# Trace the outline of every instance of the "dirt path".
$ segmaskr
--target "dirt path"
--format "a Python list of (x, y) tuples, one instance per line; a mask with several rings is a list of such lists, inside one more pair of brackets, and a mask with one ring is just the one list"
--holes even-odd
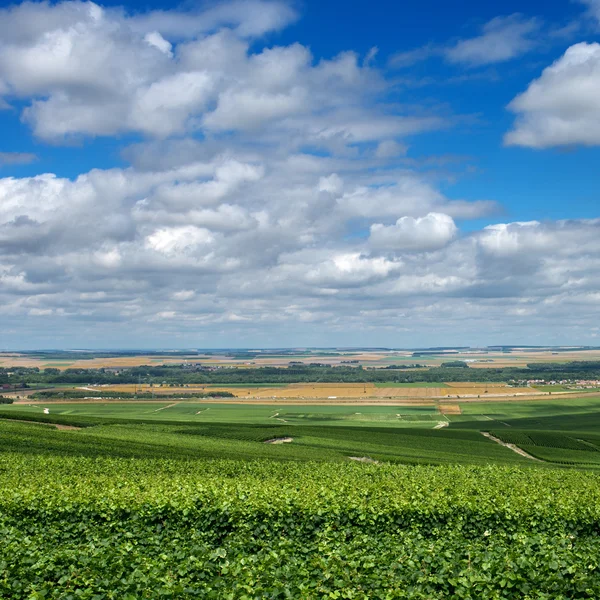
[(581, 442), (582, 444), (586, 445), (591, 448), (595, 450), (598, 450), (598, 447), (592, 443), (586, 440), (577, 438), (577, 441)]
[(32, 421), (26, 420), (14, 419), (10, 419), (0, 418), (2, 421), (6, 421), (10, 422), (10, 421), (22, 423), (35, 424), (46, 425), (51, 426), (59, 430), (81, 430), (82, 427), (60, 424), (45, 422)]
[(176, 402), (163, 407), (157, 409), (153, 411), (156, 412), (170, 408), (175, 406), (180, 403), (178, 402)]
[(497, 443), (502, 446), (506, 447), (510, 449), (516, 453), (526, 458), (536, 461), (541, 462), (546, 462), (531, 455), (519, 447), (513, 444), (504, 442), (498, 438), (492, 435), (488, 432), (480, 432), (483, 436)]

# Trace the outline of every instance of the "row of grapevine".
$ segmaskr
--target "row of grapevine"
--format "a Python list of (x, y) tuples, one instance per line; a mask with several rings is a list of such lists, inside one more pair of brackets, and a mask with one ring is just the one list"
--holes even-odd
[(466, 598), (600, 598), (600, 478), (589, 472), (507, 467), (365, 465), (346, 463), (285, 463), (270, 461), (137, 459), (34, 455), (5, 452), (0, 459), (0, 597), (17, 600), (48, 599), (240, 598), (412, 598), (417, 599)]
[(597, 452), (599, 449), (591, 444), (587, 444), (573, 437), (557, 432), (544, 432), (536, 431), (532, 432), (516, 431), (508, 431), (502, 430), (493, 432), (494, 435), (506, 443), (511, 443), (521, 447), (526, 446), (536, 446), (540, 447), (591, 452)]

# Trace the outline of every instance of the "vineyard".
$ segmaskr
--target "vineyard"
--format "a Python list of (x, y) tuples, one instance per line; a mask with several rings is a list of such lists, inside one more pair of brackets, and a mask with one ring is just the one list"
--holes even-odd
[[(0, 492), (0, 598), (20, 600), (131, 600), (160, 598), (273, 599), (509, 599), (600, 598), (600, 437), (595, 432), (595, 404), (587, 399), (579, 403), (484, 405), (448, 415), (449, 427), (431, 429), (441, 416), (424, 407), (283, 407), (234, 407), (204, 402), (173, 404), (143, 402), (53, 405), (49, 415), (38, 406), (6, 406), (0, 413)], [(533, 461), (481, 435), (483, 426), (502, 442), (516, 445), (540, 460)], [(542, 427), (554, 427), (560, 417), (567, 426), (565, 432)], [(291, 442), (278, 445), (263, 442), (284, 438)]]
[(54, 598), (325, 598), (597, 598), (600, 594), (600, 541), (597, 534), (600, 515), (600, 486), (597, 476), (587, 473), (492, 467), (420, 467), (372, 465), (223, 461), (176, 461), (165, 459), (94, 459), (77, 457), (25, 456), (10, 453), (2, 455), (0, 483), (0, 527), (3, 540), (0, 559), (0, 597), (13, 599)]
[(540, 460), (563, 465), (600, 467), (600, 438), (592, 434), (584, 434), (585, 438), (571, 436), (558, 432), (548, 432), (498, 431), (493, 434), (506, 443), (514, 444)]

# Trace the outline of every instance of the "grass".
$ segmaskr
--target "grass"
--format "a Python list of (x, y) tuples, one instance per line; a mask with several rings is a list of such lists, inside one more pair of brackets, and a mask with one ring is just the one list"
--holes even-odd
[(556, 392), (569, 391), (569, 388), (565, 386), (561, 385), (534, 385), (536, 386), (531, 386), (533, 387), (537, 390), (544, 392)]

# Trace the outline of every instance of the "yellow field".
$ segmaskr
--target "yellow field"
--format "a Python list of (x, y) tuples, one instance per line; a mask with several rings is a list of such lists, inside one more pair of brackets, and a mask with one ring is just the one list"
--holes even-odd
[(410, 365), (418, 363), (427, 367), (436, 367), (444, 362), (456, 360), (468, 361), (469, 367), (474, 369), (512, 367), (524, 367), (530, 363), (549, 362), (560, 363), (571, 361), (600, 360), (600, 350), (575, 350), (556, 352), (549, 350), (532, 352), (517, 348), (513, 352), (487, 351), (462, 351), (458, 353), (420, 356), (413, 356), (412, 351), (362, 351), (354, 353), (341, 351), (335, 356), (319, 355), (318, 350), (310, 355), (262, 356), (258, 353), (249, 357), (237, 358), (224, 355), (202, 355), (174, 356), (168, 353), (162, 355), (142, 356), (124, 356), (108, 358), (92, 358), (88, 360), (69, 359), (69, 355), (56, 359), (37, 358), (15, 352), (0, 353), (0, 367), (12, 367), (19, 366), (44, 368), (53, 367), (63, 370), (69, 368), (113, 368), (163, 364), (200, 363), (205, 366), (214, 366), (240, 368), (268, 366), (287, 367), (292, 360), (304, 364), (316, 362), (333, 366), (354, 366), (358, 364), (371, 367), (383, 367), (391, 365)]
[(447, 382), (446, 385), (453, 388), (483, 388), (487, 389), (498, 388), (505, 388), (507, 387), (506, 383), (500, 382), (494, 382), (483, 384), (480, 382)]
[(455, 415), (459, 415), (463, 413), (459, 404), (439, 404), (438, 408), (440, 413), (444, 415), (446, 414)]
[[(134, 367), (146, 365), (177, 364), (181, 364), (185, 360), (181, 357), (157, 356), (150, 358), (146, 356), (138, 356), (111, 358), (100, 358), (85, 360), (79, 360), (69, 361), (68, 358), (61, 360), (51, 360), (32, 358), (20, 355), (14, 355), (0, 354), (0, 367), (22, 367), (55, 368), (62, 370), (73, 368), (89, 369)], [(198, 357), (194, 357), (194, 362), (199, 361)]]
[(296, 399), (302, 400), (317, 399), (329, 400), (370, 398), (375, 399), (405, 399), (468, 398), (487, 397), (494, 398), (510, 396), (540, 395), (540, 392), (531, 388), (512, 388), (502, 384), (495, 384), (491, 386), (483, 386), (478, 383), (470, 383), (460, 384), (462, 388), (453, 383), (450, 387), (377, 387), (372, 383), (361, 384), (355, 383), (342, 384), (336, 383), (301, 383), (278, 387), (232, 387), (216, 385), (205, 386), (195, 385), (180, 387), (151, 387), (147, 385), (140, 386), (134, 384), (84, 387), (78, 389), (89, 390), (92, 397), (94, 391), (119, 391), (129, 393), (153, 393), (158, 396), (166, 394), (192, 394), (218, 390), (230, 392), (240, 399), (288, 400)]

